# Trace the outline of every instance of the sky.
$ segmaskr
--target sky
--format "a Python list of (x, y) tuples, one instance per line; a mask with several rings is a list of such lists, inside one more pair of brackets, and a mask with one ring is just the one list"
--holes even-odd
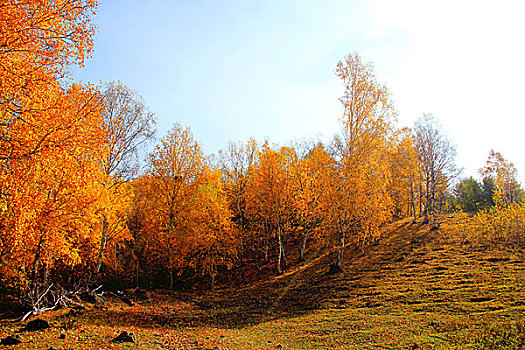
[(443, 129), (458, 148), (457, 164), (464, 169), (462, 177), (478, 176), (477, 170), (483, 166), (492, 148), (516, 165), (522, 184), (525, 177), (524, 126), (525, 36), (525, 3), (521, 1), (447, 0), (436, 1), (380, 0), (369, 1), (305, 0), (235, 0), (231, 1), (177, 0), (99, 0), (99, 7), (94, 22), (98, 27), (92, 58), (81, 68), (72, 69), (75, 80), (94, 83), (119, 80), (137, 92), (157, 117), (159, 139), (176, 123), (190, 128), (207, 153), (215, 153), (230, 141), (263, 140), (267, 138), (282, 145), (305, 138), (328, 140), (340, 130), (342, 83), (335, 75), (336, 64), (348, 54), (358, 52), (365, 62), (373, 62), (378, 80), (389, 88), (399, 115), (397, 125), (410, 127), (422, 113), (433, 113), (440, 121)]

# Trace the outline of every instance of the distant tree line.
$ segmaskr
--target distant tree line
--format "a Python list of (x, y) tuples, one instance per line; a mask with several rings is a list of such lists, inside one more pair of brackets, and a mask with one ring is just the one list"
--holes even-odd
[(502, 155), (498, 152), (491, 150), (485, 166), (478, 171), (482, 177), (481, 183), (471, 177), (463, 179), (456, 184), (453, 191), (454, 197), (452, 205), (458, 207), (465, 212), (476, 212), (489, 209), (497, 204), (506, 205), (523, 203), (525, 198), (524, 192), (517, 180), (517, 171), (513, 164), (504, 159)]
[(475, 212), (492, 207), (495, 203), (493, 197), (495, 187), (492, 179), (488, 177), (483, 179), (481, 183), (476, 180), (472, 177), (464, 179), (455, 185), (454, 192), (456, 202), (455, 204), (461, 208), (464, 212)]

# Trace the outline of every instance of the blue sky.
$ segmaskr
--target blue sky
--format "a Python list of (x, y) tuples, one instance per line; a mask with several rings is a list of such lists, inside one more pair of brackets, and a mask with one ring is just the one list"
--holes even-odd
[(476, 175), (476, 170), (482, 166), (492, 147), (525, 171), (525, 157), (522, 138), (525, 112), (522, 106), (525, 56), (522, 42), (525, 29), (521, 16), (525, 10), (519, 1), (372, 1), (310, 1), (306, 0), (222, 1), (101, 0), (95, 22), (99, 26), (93, 56), (82, 69), (74, 69), (74, 78), (86, 82), (119, 80), (140, 93), (159, 121), (159, 138), (176, 122), (189, 126), (207, 153), (213, 153), (231, 141), (244, 141), (251, 137), (261, 140), (267, 138), (281, 144), (305, 137), (318, 137), (327, 141), (339, 128), (338, 120), (342, 113), (338, 99), (342, 94), (342, 87), (334, 73), (335, 65), (348, 53), (357, 52), (366, 60), (374, 63), (379, 80), (389, 87), (399, 112), (399, 126), (409, 126), (424, 112), (434, 112), (459, 148), (458, 164), (465, 167), (464, 175)]

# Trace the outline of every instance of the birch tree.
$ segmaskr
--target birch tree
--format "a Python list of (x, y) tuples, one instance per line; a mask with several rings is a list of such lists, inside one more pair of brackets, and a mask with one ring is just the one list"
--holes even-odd
[(99, 215), (101, 223), (100, 242), (99, 250), (94, 272), (94, 278), (98, 275), (102, 266), (108, 244), (120, 238), (125, 238), (130, 236), (125, 223), (131, 204), (130, 192), (120, 186), (137, 174), (140, 167), (139, 156), (141, 152), (154, 137), (156, 128), (156, 120), (154, 115), (147, 107), (140, 96), (120, 82), (109, 82), (103, 89), (102, 93), (104, 126), (107, 131), (107, 140), (108, 150), (107, 155), (102, 165), (103, 171), (110, 180), (104, 184), (106, 190), (109, 197), (104, 206), (99, 209)]
[(457, 176), (459, 172), (455, 163), (456, 149), (452, 142), (449, 140), (441, 128), (436, 117), (432, 114), (424, 114), (416, 122), (414, 126), (414, 133), (416, 141), (416, 146), (420, 159), (424, 173), (426, 185), (426, 204), (424, 210), (424, 223), (429, 223), (429, 210), (432, 209), (433, 223), (433, 229), (439, 229), (437, 214), (436, 197), (436, 189), (438, 184), (447, 187), (449, 181)]
[(350, 238), (360, 243), (362, 247), (369, 238), (377, 235), (379, 226), (390, 216), (392, 202), (386, 188), (389, 180), (389, 169), (385, 159), (391, 146), (391, 140), (396, 111), (390, 99), (390, 94), (387, 88), (379, 83), (376, 79), (373, 67), (370, 63), (363, 63), (359, 54), (350, 54), (336, 66), (336, 74), (344, 82), (345, 92), (341, 99), (344, 109), (342, 120), (342, 133), (334, 140), (334, 148), (339, 163), (335, 183), (338, 188), (333, 194), (336, 202), (326, 208), (332, 211), (337, 209), (338, 213), (331, 213), (333, 230), (338, 237), (334, 247), (337, 251), (332, 262), (332, 270), (338, 270), (342, 268), (344, 248)]

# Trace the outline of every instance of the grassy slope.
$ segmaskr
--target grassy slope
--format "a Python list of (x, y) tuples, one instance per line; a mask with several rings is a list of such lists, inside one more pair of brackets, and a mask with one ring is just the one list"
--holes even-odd
[[(512, 247), (478, 248), (463, 243), (455, 225), (462, 217), (443, 217), (444, 223), (439, 231), (430, 231), (425, 225), (413, 225), (407, 220), (390, 225), (379, 243), (366, 249), (365, 254), (357, 250), (347, 252), (345, 274), (328, 276), (326, 256), (311, 261), (279, 277), (236, 290), (218, 290), (199, 295), (162, 292), (151, 293), (151, 299), (130, 308), (115, 300), (103, 308), (92, 308), (74, 316), (66, 315), (69, 310), (61, 310), (44, 315), (56, 327), (42, 332), (20, 334), (25, 343), (16, 348), (47, 349), (51, 346), (57, 349), (80, 348), (203, 349), (373, 349), (382, 348), (417, 349), (520, 348), (525, 336), (525, 322), (521, 316), (525, 308), (525, 292), (522, 287), (525, 282), (525, 263), (521, 251)], [(136, 333), (138, 344), (110, 344), (110, 340), (124, 330)], [(0, 338), (15, 332), (21, 325), (4, 320), (0, 325)], [(67, 338), (58, 339), (62, 333)]]

